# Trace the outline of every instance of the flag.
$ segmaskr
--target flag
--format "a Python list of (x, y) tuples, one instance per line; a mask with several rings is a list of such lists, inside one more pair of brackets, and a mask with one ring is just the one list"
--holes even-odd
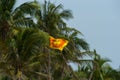
[(58, 50), (62, 51), (64, 47), (68, 44), (68, 41), (64, 39), (58, 38), (56, 39), (50, 36), (50, 47), (54, 49), (58, 49)]

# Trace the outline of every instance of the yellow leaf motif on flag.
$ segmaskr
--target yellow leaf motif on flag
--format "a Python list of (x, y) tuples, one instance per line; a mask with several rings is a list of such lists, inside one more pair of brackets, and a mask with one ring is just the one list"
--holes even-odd
[(58, 50), (62, 51), (64, 47), (68, 44), (68, 41), (64, 39), (58, 38), (56, 39), (50, 36), (50, 47), (54, 49), (58, 49)]

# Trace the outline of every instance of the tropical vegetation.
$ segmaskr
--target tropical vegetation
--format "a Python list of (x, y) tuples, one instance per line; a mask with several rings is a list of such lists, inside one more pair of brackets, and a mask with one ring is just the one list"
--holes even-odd
[[(112, 68), (108, 63), (110, 60), (106, 58), (101, 58), (101, 57), (96, 51), (96, 50), (91, 51), (88, 43), (83, 39), (83, 35), (81, 32), (74, 28), (69, 27), (66, 22), (66, 20), (73, 18), (71, 11), (63, 8), (63, 5), (56, 5), (50, 2), (45, 1), (45, 3), (43, 4), (38, 3), (36, 0), (29, 2), (24, 3), (17, 7), (14, 7), (15, 3), (18, 0), (0, 0), (0, 53), (0, 80), (119, 80), (120, 78), (120, 71)], [(68, 45), (61, 51), (56, 49), (53, 49), (49, 47), (50, 42), (49, 39), (50, 36), (54, 36), (52, 37), (57, 38), (65, 39), (69, 41)], [(74, 70), (72, 66), (70, 64), (72, 63), (78, 66), (78, 70)]]

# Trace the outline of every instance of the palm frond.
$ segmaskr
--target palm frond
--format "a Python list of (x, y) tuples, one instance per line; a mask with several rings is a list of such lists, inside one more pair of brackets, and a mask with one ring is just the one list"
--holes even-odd
[(44, 77), (48, 78), (49, 75), (39, 72), (34, 72), (37, 74)]
[(22, 17), (26, 14), (31, 15), (35, 14), (36, 11), (39, 10), (40, 7), (39, 7), (37, 2), (27, 2), (23, 4), (16, 8), (12, 14), (13, 14), (13, 19), (17, 19)]
[(73, 16), (70, 10), (63, 10), (60, 14), (61, 17), (62, 15), (62, 18), (68, 20), (72, 18), (73, 18)]
[(53, 7), (55, 8), (51, 10), (54, 10), (51, 12), (59, 12), (59, 10), (63, 9), (63, 5), (61, 4), (58, 5)]
[(1, 6), (0, 10), (4, 11), (3, 12), (7, 11), (12, 12), (12, 10), (16, 1), (17, 0), (0, 0), (0, 6)]
[(25, 27), (35, 28), (36, 26), (36, 25), (32, 19), (28, 18), (20, 18), (14, 21), (14, 25), (12, 25), (16, 27), (20, 27), (27, 28)]

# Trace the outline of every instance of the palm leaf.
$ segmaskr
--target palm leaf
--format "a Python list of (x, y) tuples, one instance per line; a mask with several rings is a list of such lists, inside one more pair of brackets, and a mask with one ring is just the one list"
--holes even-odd
[(13, 14), (13, 19), (17, 19), (21, 17), (22, 17), (27, 14), (31, 15), (35, 14), (36, 11), (39, 10), (39, 6), (38, 6), (37, 2), (27, 2), (23, 4), (16, 8), (12, 14)]
[(33, 20), (29, 18), (20, 18), (14, 21), (14, 25), (12, 26), (19, 27), (28, 27), (35, 28), (36, 26)]

